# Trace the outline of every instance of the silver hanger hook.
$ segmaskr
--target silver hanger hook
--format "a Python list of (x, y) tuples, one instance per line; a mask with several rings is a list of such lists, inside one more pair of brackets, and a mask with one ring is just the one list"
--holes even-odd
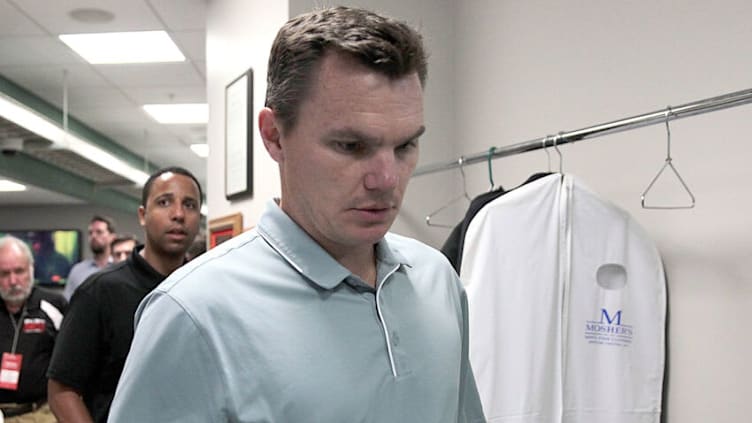
[(495, 184), (493, 176), (493, 171), (492, 162), (494, 154), (496, 148), (497, 147), (493, 146), (489, 149), (487, 157), (488, 173), (488, 174), (490, 186), (489, 191), (493, 191), (495, 186)]
[[(695, 204), (695, 197), (677, 170), (672, 163), (671, 152), (671, 135), (669, 123), (670, 117), (672, 113), (671, 107), (667, 106), (665, 114), (665, 123), (667, 135), (667, 151), (665, 161), (663, 165), (644, 191), (641, 196), (641, 207), (647, 209), (685, 209), (694, 208)], [(686, 205), (650, 205), (646, 204), (646, 196), (656, 182), (667, 168), (669, 168), (680, 183), (683, 189), (690, 198), (690, 203)]]
[(551, 171), (551, 157), (549, 151), (548, 152), (547, 142), (549, 139), (549, 135), (546, 135), (542, 140), (542, 147), (547, 157), (548, 172), (550, 173)]
[(460, 171), (462, 179), (463, 194), (466, 199), (471, 200), (471, 198), (467, 191), (466, 176), (464, 170), (465, 157), (464, 156), (460, 156), (458, 160), (459, 171)]
[(449, 201), (427, 215), (425, 218), (426, 225), (434, 227), (453, 228), (456, 224), (440, 223), (433, 220), (438, 214), (447, 209), (452, 205), (464, 199), (468, 201), (472, 201), (467, 191), (466, 180), (464, 169), (465, 160), (464, 156), (460, 156), (457, 162), (462, 179), (463, 189), (463, 193), (457, 197)]
[(665, 123), (667, 135), (667, 154), (666, 161), (669, 162), (671, 161), (671, 134), (669, 122), (670, 116), (672, 112), (671, 106), (669, 104), (666, 109), (665, 116)]
[(560, 132), (554, 137), (554, 141), (553, 146), (559, 157), (559, 173), (563, 173), (563, 156), (561, 152), (558, 147), (558, 143), (560, 140), (562, 136), (562, 132)]

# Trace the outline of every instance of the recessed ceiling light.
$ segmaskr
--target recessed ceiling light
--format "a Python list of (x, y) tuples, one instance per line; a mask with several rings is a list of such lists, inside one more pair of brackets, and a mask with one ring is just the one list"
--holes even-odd
[(79, 22), (88, 23), (106, 23), (114, 20), (114, 14), (106, 10), (95, 8), (79, 8), (72, 10), (68, 13), (71, 18)]
[(209, 154), (209, 145), (205, 143), (201, 144), (191, 144), (190, 147), (193, 152), (198, 156), (202, 158), (207, 158)]
[(164, 124), (196, 124), (200, 123), (205, 124), (208, 122), (209, 114), (209, 108), (207, 103), (189, 103), (187, 104), (148, 104), (142, 106), (147, 113), (158, 122)]
[(11, 180), (0, 179), (0, 192), (15, 192), (24, 191), (27, 189), (25, 185), (20, 184), (10, 181)]
[(113, 64), (167, 62), (177, 62), (184, 61), (185, 57), (165, 31), (140, 31), (136, 32), (119, 32), (76, 34), (65, 34), (59, 35), (60, 39), (78, 54), (91, 64)]

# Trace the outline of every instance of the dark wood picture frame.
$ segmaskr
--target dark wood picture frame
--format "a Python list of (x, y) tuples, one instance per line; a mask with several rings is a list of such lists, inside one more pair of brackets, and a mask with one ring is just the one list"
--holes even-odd
[(225, 198), (230, 200), (247, 197), (253, 198), (253, 70), (249, 69), (228, 84), (225, 89)]
[(209, 220), (208, 227), (208, 248), (210, 249), (225, 241), (226, 241), (243, 232), (243, 218), (241, 213), (232, 214)]

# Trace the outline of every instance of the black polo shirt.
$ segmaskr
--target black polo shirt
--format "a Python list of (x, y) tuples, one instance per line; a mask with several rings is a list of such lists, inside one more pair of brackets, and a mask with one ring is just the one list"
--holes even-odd
[(141, 300), (159, 284), (166, 276), (159, 273), (147, 263), (139, 253), (144, 246), (138, 246), (126, 261), (115, 264), (90, 276), (75, 292), (63, 322), (58, 340), (49, 368), (48, 377), (81, 392), (85, 403), (95, 422), (105, 422), (134, 334), (134, 314)]
[(22, 363), (18, 386), (17, 390), (0, 389), (0, 403), (24, 403), (40, 401), (47, 397), (47, 381), (46, 372), (51, 358), (63, 315), (65, 312), (67, 303), (62, 295), (34, 287), (24, 307), (11, 318), (4, 302), (0, 299), (0, 348), (3, 353), (11, 352), (14, 338), (16, 332), (14, 319), (18, 328), (18, 337), (16, 349), (16, 354), (22, 354)]

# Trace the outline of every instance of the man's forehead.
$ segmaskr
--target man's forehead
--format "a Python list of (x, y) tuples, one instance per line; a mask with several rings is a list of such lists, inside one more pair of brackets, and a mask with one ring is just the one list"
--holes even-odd
[(115, 244), (115, 249), (132, 249), (131, 245), (135, 245), (135, 241), (129, 240), (125, 241), (123, 241), (119, 243)]
[(10, 261), (15, 261), (19, 263), (13, 265), (21, 265), (25, 266), (29, 264), (28, 258), (22, 251), (19, 246), (10, 243), (0, 248), (0, 258), (3, 262)]
[[(158, 177), (155, 181), (154, 188), (160, 188), (165, 189), (173, 183), (179, 181), (186, 182), (194, 188), (198, 193), (198, 188), (195, 181), (191, 177), (181, 174), (170, 172), (166, 172)], [(157, 190), (152, 189), (152, 193)]]

